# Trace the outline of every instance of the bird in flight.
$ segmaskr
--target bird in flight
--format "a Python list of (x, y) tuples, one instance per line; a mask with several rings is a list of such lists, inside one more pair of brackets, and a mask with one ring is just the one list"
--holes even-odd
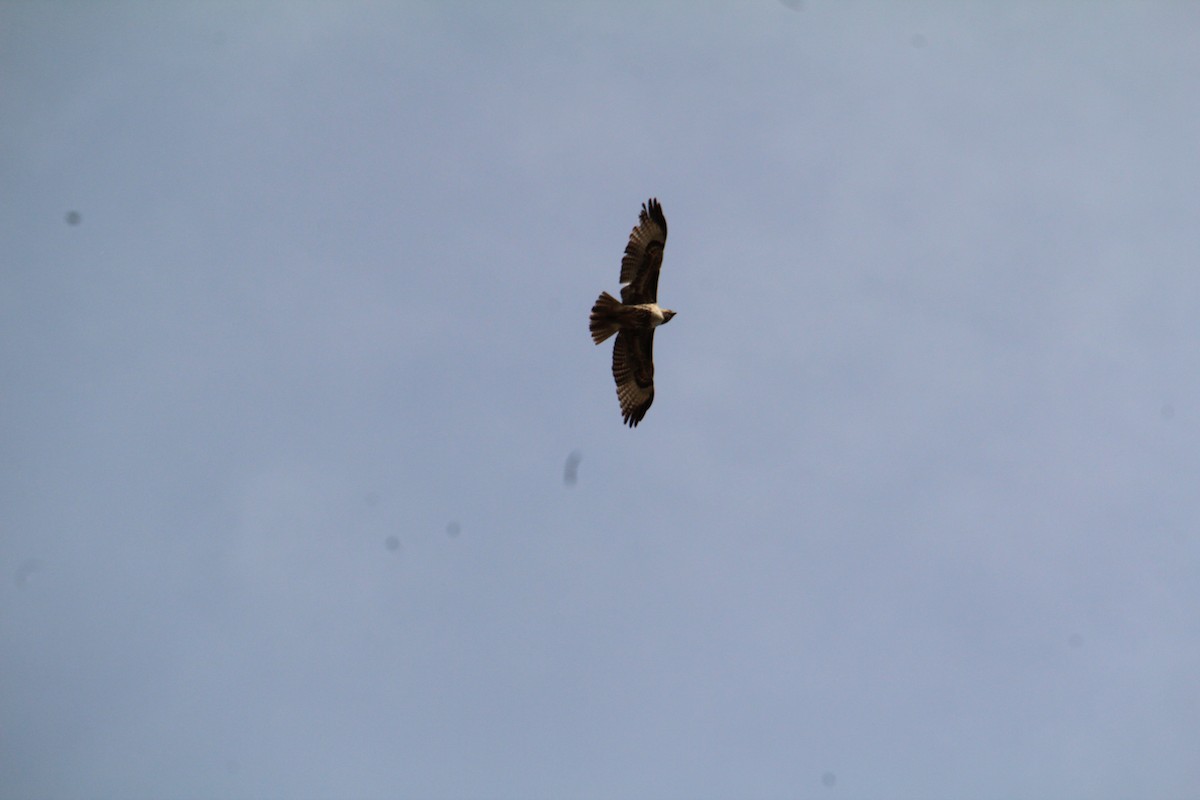
[(616, 333), (612, 369), (624, 422), (633, 428), (642, 420), (654, 399), (653, 339), (656, 327), (670, 321), (677, 313), (657, 305), (657, 287), (667, 233), (667, 225), (660, 203), (653, 198), (642, 205), (638, 224), (632, 230), (621, 264), (620, 281), (622, 285), (620, 301), (603, 291), (592, 308), (589, 325), (592, 339), (598, 345)]

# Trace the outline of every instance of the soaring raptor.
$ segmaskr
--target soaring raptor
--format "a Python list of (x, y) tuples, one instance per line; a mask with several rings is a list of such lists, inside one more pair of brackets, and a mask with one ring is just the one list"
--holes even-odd
[(591, 311), (589, 331), (597, 345), (616, 333), (612, 370), (625, 423), (634, 428), (643, 418), (654, 399), (653, 339), (656, 326), (671, 321), (675, 311), (660, 308), (657, 303), (657, 287), (667, 233), (667, 224), (659, 202), (652, 198), (642, 206), (638, 225), (633, 228), (621, 264), (620, 281), (622, 285), (620, 301), (603, 291)]

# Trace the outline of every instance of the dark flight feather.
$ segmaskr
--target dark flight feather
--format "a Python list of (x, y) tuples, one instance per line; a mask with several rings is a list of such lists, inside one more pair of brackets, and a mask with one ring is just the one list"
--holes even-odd
[(656, 303), (658, 282), (667, 234), (667, 224), (659, 202), (652, 198), (642, 206), (638, 224), (632, 229), (621, 265), (620, 281), (623, 286), (621, 291), (622, 301), (626, 304)]
[(637, 330), (623, 329), (618, 333), (614, 347), (612, 371), (617, 385), (617, 392), (624, 422), (634, 428), (642, 420), (654, 399), (653, 330)]

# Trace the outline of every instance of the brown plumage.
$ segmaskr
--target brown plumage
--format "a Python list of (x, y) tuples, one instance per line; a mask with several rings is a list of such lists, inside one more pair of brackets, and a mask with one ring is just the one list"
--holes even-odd
[(616, 333), (612, 370), (617, 387), (617, 394), (625, 423), (634, 428), (643, 419), (654, 398), (653, 336), (656, 327), (669, 321), (675, 315), (674, 311), (660, 308), (657, 303), (657, 287), (667, 233), (667, 224), (659, 202), (653, 198), (642, 206), (638, 225), (633, 228), (621, 264), (620, 281), (622, 285), (620, 301), (606, 292), (601, 293), (592, 310), (589, 327), (594, 342), (598, 345)]

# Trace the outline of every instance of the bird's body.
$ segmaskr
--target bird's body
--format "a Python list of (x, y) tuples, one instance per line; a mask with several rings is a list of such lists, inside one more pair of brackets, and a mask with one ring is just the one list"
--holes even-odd
[(620, 330), (650, 330), (666, 322), (675, 313), (660, 308), (656, 303), (636, 304), (629, 305), (621, 303), (606, 292), (601, 295), (593, 309), (593, 314), (590, 326), (594, 342), (598, 345)]
[(657, 303), (645, 303), (625, 307), (632, 312), (639, 320), (639, 322), (644, 321), (649, 323), (649, 327), (656, 327), (666, 322), (669, 318), (667, 314), (674, 315), (673, 311), (669, 312), (659, 307)]
[(616, 334), (612, 368), (624, 421), (633, 428), (643, 419), (654, 398), (653, 336), (655, 328), (670, 321), (676, 313), (657, 304), (657, 286), (667, 232), (666, 221), (658, 201), (652, 199), (643, 205), (638, 224), (632, 231), (622, 261), (620, 280), (623, 285), (620, 300), (605, 292), (601, 293), (592, 310), (589, 326), (594, 343), (599, 344)]

